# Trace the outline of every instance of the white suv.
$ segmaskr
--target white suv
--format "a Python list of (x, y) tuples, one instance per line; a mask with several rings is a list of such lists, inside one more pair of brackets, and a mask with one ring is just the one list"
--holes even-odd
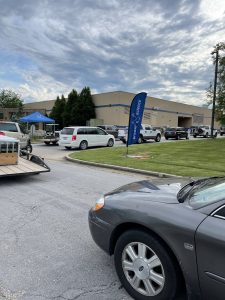
[(102, 129), (101, 128), (93, 127), (65, 127), (61, 132), (60, 136), (59, 145), (63, 146), (67, 149), (75, 148), (79, 148), (83, 150), (87, 149), (88, 147), (97, 146), (107, 146), (112, 147), (114, 144), (115, 140), (114, 136), (109, 134)]

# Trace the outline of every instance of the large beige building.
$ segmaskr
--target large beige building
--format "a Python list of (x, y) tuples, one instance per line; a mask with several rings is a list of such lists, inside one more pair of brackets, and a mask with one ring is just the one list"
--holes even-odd
[[(170, 101), (168, 101), (152, 97), (147, 97), (143, 119), (143, 123), (150, 124), (154, 126), (179, 126), (188, 128), (193, 125), (198, 125), (202, 124), (207, 125), (211, 125), (211, 111), (207, 108), (201, 107)], [(93, 99), (96, 109), (96, 116), (103, 124), (112, 124), (124, 126), (128, 125), (130, 104), (135, 94), (121, 91), (116, 91), (114, 92), (102, 93), (93, 95)], [(56, 100), (50, 100), (48, 101), (37, 102), (25, 104), (25, 109), (30, 111), (39, 109), (44, 111), (49, 114)], [(219, 124), (215, 123), (215, 127), (219, 127)]]
[[(194, 125), (198, 125), (202, 124), (206, 125), (211, 124), (211, 111), (207, 108), (199, 107), (176, 102), (163, 100), (161, 99), (151, 97), (147, 97), (145, 107), (143, 119), (142, 123), (150, 124), (156, 126), (179, 126), (188, 128)], [(103, 119), (104, 123), (108, 124), (127, 125), (129, 118), (129, 111), (131, 102), (135, 94), (131, 93), (123, 92), (118, 91), (118, 92), (105, 93), (93, 95), (93, 99), (96, 107), (96, 114), (98, 119)]]

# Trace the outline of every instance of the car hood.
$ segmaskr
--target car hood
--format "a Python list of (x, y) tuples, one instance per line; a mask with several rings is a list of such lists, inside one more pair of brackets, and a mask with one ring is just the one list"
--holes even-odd
[(165, 203), (178, 204), (180, 203), (177, 199), (177, 194), (184, 185), (188, 184), (192, 180), (184, 180), (173, 182), (165, 183), (165, 178), (163, 182), (154, 183), (146, 180), (132, 183), (125, 185), (105, 195), (106, 200), (107, 198), (120, 199), (120, 200), (128, 198), (130, 201), (133, 199), (137, 200), (150, 201)]

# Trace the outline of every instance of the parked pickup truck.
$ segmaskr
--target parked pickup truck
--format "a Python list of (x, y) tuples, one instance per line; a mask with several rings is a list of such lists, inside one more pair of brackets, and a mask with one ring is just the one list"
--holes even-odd
[[(207, 138), (211, 136), (211, 126), (209, 125), (202, 125), (200, 126), (199, 126), (193, 130), (193, 137), (195, 138), (199, 136), (201, 136)], [(213, 136), (216, 138), (218, 133), (216, 129), (214, 129), (213, 132)]]
[(11, 137), (16, 139), (19, 140), (20, 144), (20, 149), (28, 151), (30, 154), (32, 151), (32, 147), (29, 135), (22, 129), (18, 123), (14, 122), (4, 121), (0, 121), (0, 135)]
[[(151, 125), (146, 124), (142, 124), (141, 127), (140, 133), (138, 141), (139, 144), (151, 139), (157, 141), (155, 142), (160, 142), (161, 138), (161, 131), (153, 128)], [(127, 129), (121, 130), (120, 128), (118, 138), (124, 143), (126, 143), (127, 139)]]

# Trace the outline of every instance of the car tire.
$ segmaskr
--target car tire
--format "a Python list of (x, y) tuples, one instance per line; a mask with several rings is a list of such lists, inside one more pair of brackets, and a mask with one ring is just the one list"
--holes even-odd
[(139, 144), (143, 143), (143, 139), (142, 136), (139, 136), (137, 143)]
[(47, 145), (49, 145), (51, 143), (47, 141), (43, 142)]
[(80, 150), (86, 150), (88, 146), (88, 145), (87, 141), (81, 141), (80, 146), (79, 145)]
[(195, 138), (198, 136), (194, 135), (192, 136)]
[(113, 147), (114, 145), (114, 140), (113, 139), (109, 139), (109, 140), (107, 144), (108, 147)]
[(187, 136), (186, 134), (186, 140), (190, 139), (189, 138), (188, 134)]
[(161, 138), (161, 135), (159, 134), (157, 134), (155, 140), (155, 142), (160, 142)]
[(168, 137), (165, 137), (166, 140), (168, 140)]
[[(178, 291), (179, 285), (179, 273), (177, 266), (164, 246), (157, 238), (143, 231), (137, 230), (129, 230), (122, 234), (117, 241), (115, 249), (114, 258), (117, 274), (122, 284), (128, 293), (136, 300), (174, 300)], [(149, 262), (152, 258), (151, 267)], [(140, 253), (141, 249), (146, 251)]]
[(214, 136), (214, 138), (217, 138), (217, 131)]
[(65, 149), (70, 150), (71, 150), (71, 147), (69, 146), (65, 146)]
[(205, 134), (205, 138), (208, 138), (209, 135), (208, 132)]

